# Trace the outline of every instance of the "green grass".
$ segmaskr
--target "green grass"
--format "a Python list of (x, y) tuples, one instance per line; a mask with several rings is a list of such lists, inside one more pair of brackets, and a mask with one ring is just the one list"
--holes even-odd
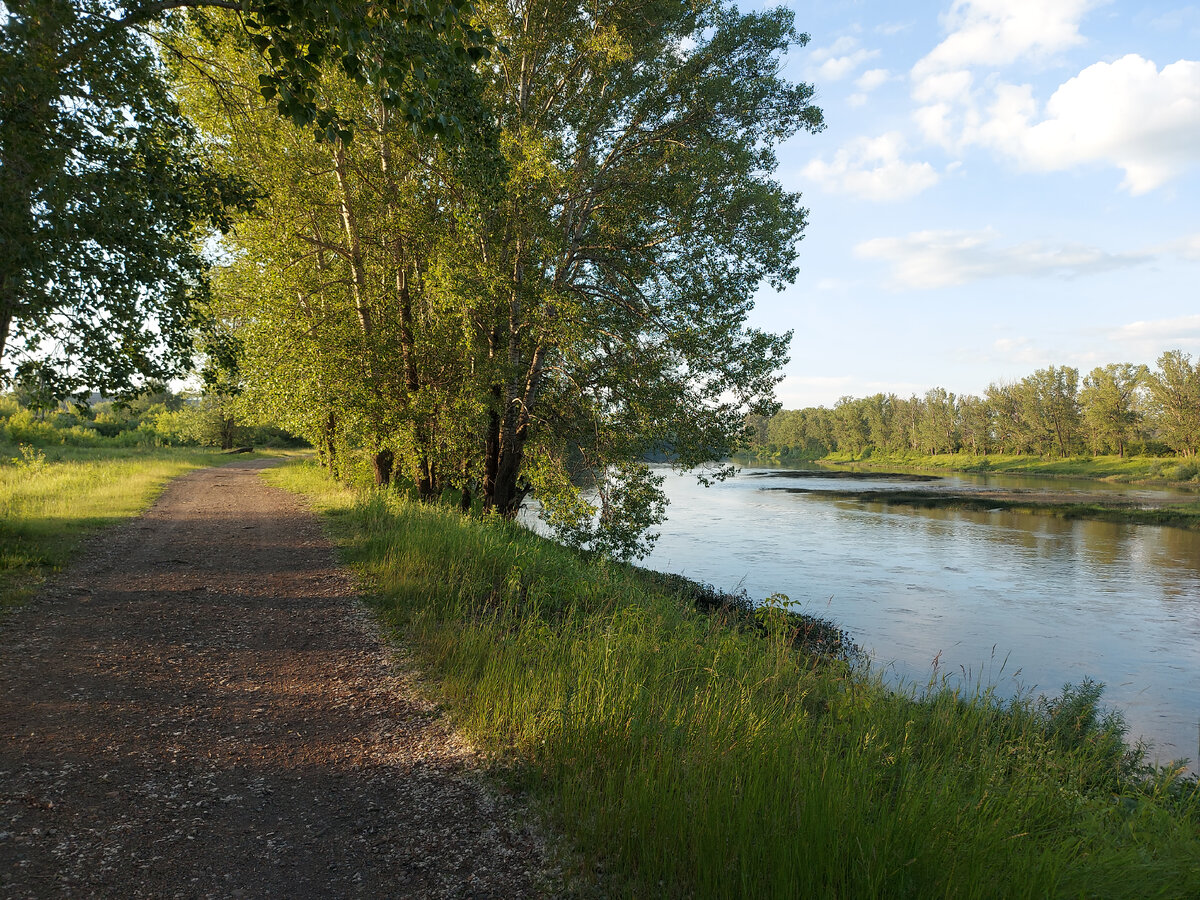
[(168, 480), (189, 470), (230, 461), (215, 450), (186, 448), (91, 448), (61, 447), (43, 449), (0, 443), (0, 609), (25, 601), (48, 573), (66, 564), (85, 533), (140, 513), (151, 504)]
[(1087, 519), (1131, 524), (1200, 529), (1200, 504), (1194, 503), (1142, 508), (1127, 504), (1073, 503), (1027, 499), (1012, 500), (996, 497), (980, 497), (964, 494), (893, 490), (883, 491), (864, 490), (858, 491), (818, 490), (810, 493), (829, 499), (903, 506), (925, 509), (959, 509), (979, 511), (1005, 510), (1022, 513), (1053, 516), (1066, 519)]
[(808, 455), (789, 456), (771, 455), (742, 457), (747, 463), (768, 462), (783, 464), (851, 464), (865, 468), (918, 471), (947, 471), (1097, 479), (1117, 483), (1171, 484), (1200, 488), (1200, 464), (1195, 460), (1171, 458), (1128, 456), (1086, 456), (1065, 458), (998, 454), (978, 455), (966, 453), (938, 454), (873, 452), (861, 457), (846, 453), (834, 453), (818, 458)]
[(483, 744), (511, 754), (529, 785), (580, 851), (581, 872), (600, 872), (602, 894), (645, 897), (1200, 897), (1200, 797), (1194, 780), (1149, 770), (1120, 742), (1120, 724), (1099, 714), (1096, 689), (1086, 684), (1053, 701), (1001, 701), (986, 692), (963, 694), (936, 685), (923, 699), (889, 690), (873, 675), (838, 661), (796, 651), (791, 638), (797, 620), (765, 610), (766, 633), (702, 611), (630, 567), (591, 562), (511, 525), (465, 518), (453, 511), (334, 486), (311, 464), (271, 471), (268, 480), (307, 495), (324, 514), (348, 561), (361, 572), (382, 614), (438, 683), (458, 725)]

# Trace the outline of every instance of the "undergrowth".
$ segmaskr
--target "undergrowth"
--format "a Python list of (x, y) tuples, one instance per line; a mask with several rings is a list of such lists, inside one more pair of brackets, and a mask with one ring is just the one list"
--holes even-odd
[(797, 646), (803, 621), (786, 613), (781, 598), (750, 618), (720, 601), (700, 610), (688, 590), (635, 569), (581, 557), (511, 524), (474, 519), (379, 492), (357, 492), (331, 484), (312, 464), (268, 472), (269, 480), (307, 495), (327, 515), (331, 531), (372, 592), (380, 612), (438, 681), (457, 724), (481, 743), (513, 755), (608, 895), (704, 897), (1200, 897), (1200, 799), (1195, 780), (1146, 766), (1140, 749), (1125, 746), (1122, 721), (1099, 707), (1100, 687), (1088, 682), (1053, 698), (1000, 699), (984, 688), (966, 692), (936, 683), (919, 692), (896, 692), (848, 657)]

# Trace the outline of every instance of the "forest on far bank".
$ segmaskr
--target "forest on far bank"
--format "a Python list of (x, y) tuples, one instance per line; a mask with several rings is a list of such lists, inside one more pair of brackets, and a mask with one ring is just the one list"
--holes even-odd
[(1127, 363), (1098, 366), (1081, 379), (1079, 369), (1067, 366), (1042, 368), (1016, 382), (993, 382), (982, 396), (954, 394), (941, 387), (907, 398), (880, 393), (865, 398), (842, 397), (832, 409), (823, 406), (780, 411), (771, 416), (749, 416), (750, 450), (753, 454), (819, 458), (830, 454), (911, 453), (1032, 454), (1061, 457), (1105, 454), (1195, 457), (1200, 447), (1200, 364), (1181, 350), (1170, 350), (1159, 357), (1155, 368)]

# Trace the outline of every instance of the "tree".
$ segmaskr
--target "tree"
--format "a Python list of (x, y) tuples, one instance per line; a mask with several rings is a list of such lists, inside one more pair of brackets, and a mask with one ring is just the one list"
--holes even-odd
[(1078, 370), (1071, 367), (1058, 367), (1050, 366), (1025, 377), (1016, 387), (1015, 395), (1017, 415), (1025, 442), (1041, 453), (1048, 454), (1056, 450), (1064, 458), (1078, 441), (1080, 417), (1078, 401)]
[(963, 395), (958, 398), (958, 427), (963, 447), (969, 449), (972, 454), (989, 453), (992, 448), (992, 415), (987, 401), (974, 395)]
[(1157, 360), (1158, 371), (1150, 373), (1147, 382), (1154, 404), (1158, 431), (1162, 440), (1175, 451), (1185, 456), (1194, 456), (1200, 449), (1200, 367), (1192, 364), (1190, 355), (1180, 350), (1164, 352)]
[[(487, 509), (511, 517), (534, 488), (552, 524), (573, 543), (621, 556), (645, 549), (639, 537), (661, 514), (661, 492), (641, 459), (665, 453), (682, 468), (721, 458), (742, 438), (746, 414), (774, 412), (772, 392), (788, 339), (746, 327), (753, 294), (763, 279), (780, 286), (795, 276), (795, 247), (807, 219), (797, 197), (770, 180), (774, 144), (798, 130), (822, 127), (808, 85), (790, 85), (779, 75), (781, 52), (807, 38), (794, 32), (788, 11), (743, 16), (719, 4), (618, 1), (581, 8), (536, 2), (485, 7), (485, 18), (509, 51), (487, 73), (481, 94), (502, 156), (464, 152), (390, 121), (374, 90), (326, 77), (320, 100), (354, 112), (356, 139), (322, 143), (268, 126), (261, 108), (248, 108), (230, 152), (269, 187), (271, 220), (239, 226), (233, 278), (244, 301), (244, 339), (264, 384), (275, 382), (310, 419), (305, 434), (326, 426), (345, 446), (394, 450), (426, 497), (449, 485), (481, 494)], [(253, 96), (253, 71), (233, 72), (242, 99)], [(587, 473), (597, 502), (581, 499), (577, 476)], [(288, 359), (309, 360), (301, 372)]]
[(489, 53), (490, 37), (471, 23), (467, 0), (344, 2), (256, 0), (8, 0), (0, 26), (0, 361), (53, 375), (60, 394), (90, 386), (107, 391), (131, 388), (139, 379), (167, 377), (185, 366), (205, 294), (206, 263), (197, 248), (197, 225), (225, 227), (227, 207), (247, 204), (252, 195), (238, 177), (214, 170), (178, 111), (163, 76), (159, 47), (170, 56), (182, 9), (191, 10), (204, 23), (203, 10), (229, 9), (248, 50), (266, 60), (255, 89), (274, 99), (278, 113), (316, 128), (324, 138), (348, 140), (353, 125), (333, 104), (321, 102), (321, 80), (332, 64), (353, 81), (376, 84), (381, 100), (400, 118), (430, 132), (455, 132), (462, 124), (439, 99), (445, 70), (458, 70)]
[[(821, 112), (811, 104), (812, 88), (782, 80), (780, 56), (789, 46), (806, 42), (784, 8), (746, 16), (720, 3), (614, 0), (579, 6), (529, 1), (484, 6), (485, 20), (508, 51), (484, 92), (500, 125), (509, 175), (503, 201), (483, 213), (476, 248), (492, 289), (479, 337), (486, 347), (488, 402), (483, 497), (502, 516), (514, 515), (527, 489), (537, 487), (545, 505), (559, 502), (546, 476), (560, 487), (570, 483), (560, 464), (573, 459), (601, 482), (612, 463), (629, 463), (666, 446), (680, 465), (690, 467), (727, 453), (747, 411), (768, 409), (778, 366), (784, 358), (788, 339), (745, 327), (753, 292), (763, 279), (779, 286), (795, 277), (794, 247), (807, 221), (798, 199), (770, 180), (776, 143), (796, 132), (822, 128)], [(531, 450), (538, 458), (528, 471), (542, 479), (526, 479), (524, 465)]]
[(832, 413), (832, 423), (838, 451), (858, 456), (869, 446), (868, 426), (861, 405), (852, 396), (840, 397)]
[(957, 446), (956, 421), (956, 396), (939, 387), (931, 389), (926, 393), (918, 431), (923, 448), (930, 454), (953, 452)]
[(131, 388), (137, 380), (175, 375), (191, 344), (205, 290), (205, 263), (196, 244), (197, 224), (224, 227), (226, 207), (250, 202), (250, 193), (240, 178), (214, 170), (174, 104), (155, 53), (141, 34), (125, 29), (106, 29), (112, 10), (103, 0), (37, 0), (12, 5), (0, 31), (0, 356), (20, 373), (35, 368), (54, 383), (59, 397), (91, 386), (108, 392)]
[(1127, 446), (1136, 436), (1141, 417), (1137, 407), (1137, 391), (1147, 380), (1148, 372), (1147, 367), (1125, 363), (1096, 367), (1085, 379), (1079, 396), (1083, 419), (1087, 427), (1089, 441), (1094, 453), (1114, 451), (1123, 458)]

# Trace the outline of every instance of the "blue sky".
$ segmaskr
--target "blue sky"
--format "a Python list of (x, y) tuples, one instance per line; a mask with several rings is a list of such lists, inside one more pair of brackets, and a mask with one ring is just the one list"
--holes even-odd
[(1163, 350), (1179, 348), (1200, 357), (1200, 5), (1061, 0), (946, 0), (936, 3), (789, 2), (812, 42), (788, 56), (787, 74), (814, 84), (829, 127), (819, 135), (799, 135), (781, 148), (778, 176), (787, 188), (801, 191), (810, 213), (796, 284), (781, 294), (763, 288), (752, 323), (772, 330), (794, 329), (793, 353), (777, 395), (787, 408), (835, 403), (840, 396), (892, 391), (905, 396), (939, 385), (958, 393), (982, 393), (992, 381), (1016, 379), (1049, 364), (1090, 368), (1112, 362), (1152, 362)]

